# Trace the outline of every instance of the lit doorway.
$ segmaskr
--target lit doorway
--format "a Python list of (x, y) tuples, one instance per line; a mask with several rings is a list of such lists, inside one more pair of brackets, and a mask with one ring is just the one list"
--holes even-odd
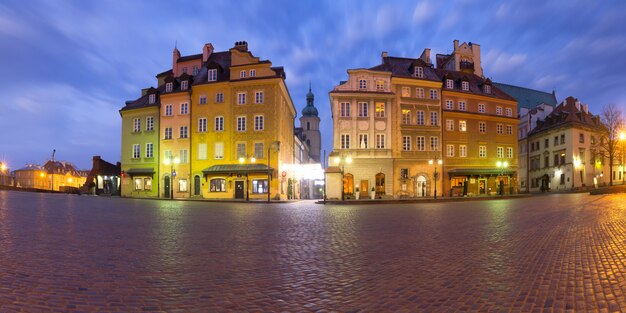
[(417, 197), (425, 197), (426, 195), (427, 184), (426, 177), (422, 176), (418, 176), (416, 180), (416, 192), (415, 192)]

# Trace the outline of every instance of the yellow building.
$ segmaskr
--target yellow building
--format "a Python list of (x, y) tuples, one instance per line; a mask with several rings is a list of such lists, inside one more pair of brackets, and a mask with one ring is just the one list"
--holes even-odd
[(59, 191), (65, 192), (75, 188), (79, 189), (85, 184), (87, 176), (84, 171), (78, 171), (73, 164), (67, 162), (53, 161), (47, 161), (44, 166), (34, 165), (29, 165), (15, 171), (15, 183), (17, 187)]

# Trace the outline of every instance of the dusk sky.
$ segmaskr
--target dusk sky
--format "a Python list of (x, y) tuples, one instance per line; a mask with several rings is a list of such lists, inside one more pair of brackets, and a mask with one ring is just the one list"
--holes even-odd
[(156, 74), (171, 68), (172, 53), (175, 43), (183, 55), (202, 53), (203, 44), (211, 42), (217, 51), (226, 51), (237, 41), (246, 40), (253, 55), (272, 61), (274, 66), (284, 66), (287, 76), (286, 82), (299, 115), (311, 80), (321, 121), (323, 149), (332, 150), (332, 125), (328, 93), (339, 81), (347, 79), (346, 69), (372, 67), (379, 64), (382, 50), (393, 56), (418, 58), (425, 47), (432, 48), (432, 54), (451, 52), (454, 39), (481, 44), (483, 73), (492, 80), (550, 92), (555, 88), (558, 102), (571, 95), (590, 105), (591, 112), (598, 115), (604, 105), (615, 102), (622, 111), (626, 111), (626, 44), (625, 1), (438, 1), (140, 1), (34, 1), (10, 0), (0, 3), (0, 70), (0, 160), (7, 162), (12, 171), (30, 163), (43, 164), (56, 148), (56, 159), (72, 162), (80, 169), (91, 169), (91, 156), (100, 155), (104, 160), (114, 163), (120, 160), (121, 122), (119, 112), (125, 101), (138, 98), (142, 88), (156, 86)]

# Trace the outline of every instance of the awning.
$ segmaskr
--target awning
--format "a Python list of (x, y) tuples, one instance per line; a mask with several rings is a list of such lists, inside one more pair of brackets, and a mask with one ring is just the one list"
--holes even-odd
[(448, 171), (449, 176), (468, 176), (491, 175), (515, 175), (516, 171), (508, 169), (488, 168), (480, 169), (482, 168), (468, 168), (464, 169), (463, 168), (459, 169), (455, 169)]
[[(244, 174), (263, 173), (267, 174), (268, 170), (267, 165), (261, 164), (225, 164), (223, 165), (216, 165), (209, 167), (201, 171), (206, 175), (211, 174)], [(271, 172), (275, 170), (270, 168)]]
[(153, 168), (131, 168), (124, 172), (127, 174), (131, 176), (137, 176), (141, 175), (152, 176), (155, 172)]

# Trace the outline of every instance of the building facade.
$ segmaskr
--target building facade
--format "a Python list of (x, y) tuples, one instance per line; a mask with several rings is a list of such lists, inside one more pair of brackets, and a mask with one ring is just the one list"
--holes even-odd
[(29, 188), (65, 192), (69, 192), (78, 191), (85, 183), (87, 176), (85, 171), (79, 171), (72, 163), (60, 161), (48, 160), (43, 166), (31, 164), (14, 171), (15, 177), (15, 186), (19, 188)]

